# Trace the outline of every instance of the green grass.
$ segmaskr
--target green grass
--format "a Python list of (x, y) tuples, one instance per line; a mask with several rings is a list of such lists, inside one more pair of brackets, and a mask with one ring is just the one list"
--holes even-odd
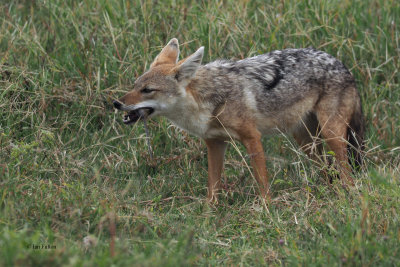
[[(109, 0), (95, 1), (63, 1), (59, 0), (15, 1), (0, 2), (0, 265), (85, 266), (135, 265), (139, 266), (236, 265), (389, 266), (400, 265), (400, 77), (399, 2), (394, 0), (320, 1), (142, 1)], [(204, 61), (208, 62), (219, 58), (244, 58), (276, 49), (312, 46), (330, 53), (344, 62), (355, 76), (362, 97), (367, 123), (366, 167), (355, 177), (356, 187), (348, 193), (335, 184), (330, 185), (318, 167), (312, 164), (293, 144), (293, 140), (284, 136), (270, 137), (263, 140), (272, 179), (273, 204), (263, 207), (257, 196), (257, 187), (239, 153), (230, 145), (226, 158), (223, 195), (218, 206), (210, 206), (205, 203), (207, 174), (206, 148), (202, 141), (174, 128), (163, 117), (150, 122), (151, 140), (155, 156), (155, 168), (149, 159), (143, 125), (128, 127), (121, 123), (121, 114), (114, 112), (110, 101), (123, 95), (133, 81), (146, 70), (163, 45), (172, 37), (180, 39), (182, 56), (187, 56), (204, 44), (206, 51)], [(34, 249), (32, 245), (51, 245), (49, 249)], [(85, 247), (83, 239), (89, 236), (93, 243)]]

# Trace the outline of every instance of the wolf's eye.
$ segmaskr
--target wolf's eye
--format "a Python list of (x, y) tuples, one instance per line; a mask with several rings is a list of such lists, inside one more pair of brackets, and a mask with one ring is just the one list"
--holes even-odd
[(156, 91), (151, 89), (150, 89), (146, 87), (144, 88), (139, 92), (144, 93), (146, 93), (144, 94), (150, 93), (154, 91)]

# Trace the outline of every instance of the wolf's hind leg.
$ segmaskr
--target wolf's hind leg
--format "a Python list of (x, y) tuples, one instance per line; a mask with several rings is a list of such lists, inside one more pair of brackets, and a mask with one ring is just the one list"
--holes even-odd
[(296, 141), (300, 147), (312, 160), (317, 162), (321, 161), (320, 156), (321, 156), (323, 147), (320, 136), (320, 129), (316, 115), (314, 113), (310, 113), (305, 117), (293, 131), (293, 135)]
[(344, 184), (354, 185), (354, 182), (350, 175), (351, 169), (348, 163), (347, 147), (347, 143), (346, 136), (347, 138), (348, 119), (344, 118), (344, 117), (337, 113), (332, 114), (331, 112), (327, 113), (322, 111), (317, 114), (321, 129), (321, 133), (326, 142), (331, 150), (335, 153), (336, 163), (339, 173), (340, 177)]

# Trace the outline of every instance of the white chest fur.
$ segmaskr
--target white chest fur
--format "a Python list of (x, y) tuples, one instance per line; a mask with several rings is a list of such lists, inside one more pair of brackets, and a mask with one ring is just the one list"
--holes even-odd
[(211, 117), (201, 113), (199, 114), (191, 114), (186, 113), (184, 114), (180, 114), (180, 116), (168, 117), (175, 125), (184, 130), (196, 136), (204, 138), (209, 126), (208, 125), (210, 118)]
[(232, 138), (237, 139), (238, 137), (237, 133), (228, 129), (222, 128), (213, 128), (210, 126), (211, 114), (208, 110), (202, 110), (200, 111), (198, 110), (194, 112), (183, 112), (173, 117), (169, 116), (167, 118), (172, 121), (175, 125), (184, 130), (203, 139), (218, 138), (228, 139)]
[(176, 103), (173, 109), (165, 115), (171, 122), (180, 128), (192, 134), (202, 138), (206, 138), (206, 133), (209, 128), (209, 123), (212, 116), (210, 111), (204, 107), (199, 107), (196, 102), (192, 101), (183, 101)]

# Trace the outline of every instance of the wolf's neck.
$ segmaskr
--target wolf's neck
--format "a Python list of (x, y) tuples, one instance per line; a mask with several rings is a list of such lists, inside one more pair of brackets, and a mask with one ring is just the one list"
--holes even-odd
[(189, 132), (190, 133), (203, 138), (209, 127), (208, 125), (212, 115), (210, 111), (205, 107), (203, 102), (198, 101), (193, 97), (192, 93), (188, 92), (185, 99), (183, 99), (174, 105), (174, 109), (169, 112), (165, 116), (176, 125), (180, 128)]
[(187, 93), (192, 95), (194, 100), (198, 103), (200, 109), (205, 105), (208, 109), (211, 106), (216, 106), (224, 102), (231, 91), (233, 85), (232, 82), (232, 78), (230, 74), (227, 74), (223, 68), (216, 65), (207, 64), (200, 67), (197, 71), (195, 76), (186, 88)]

